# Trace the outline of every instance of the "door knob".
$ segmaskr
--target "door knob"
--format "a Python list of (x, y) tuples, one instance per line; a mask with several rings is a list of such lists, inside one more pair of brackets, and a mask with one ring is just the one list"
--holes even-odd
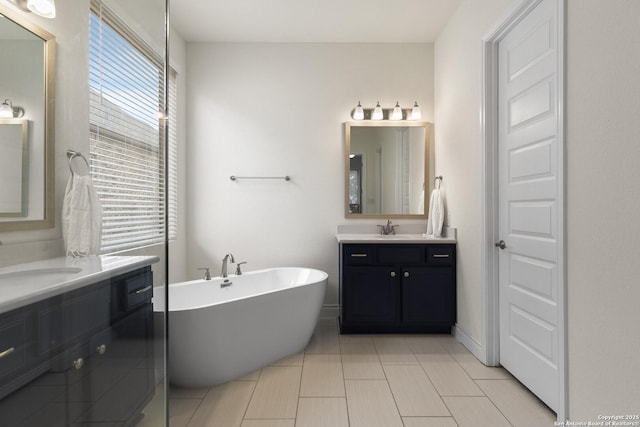
[(390, 275), (390, 277), (394, 278), (395, 276), (396, 278), (396, 273), (395, 272), (391, 272)]
[(409, 272), (404, 272), (403, 275), (406, 279), (407, 278), (410, 276)]
[(506, 248), (506, 244), (504, 240), (500, 240), (499, 242), (495, 243), (495, 246), (501, 248), (499, 249), (504, 249)]

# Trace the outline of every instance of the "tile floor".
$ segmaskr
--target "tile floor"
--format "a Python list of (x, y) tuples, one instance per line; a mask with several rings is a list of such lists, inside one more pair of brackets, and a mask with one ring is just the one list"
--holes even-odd
[(206, 426), (239, 427), (340, 427), (345, 426), (362, 427), (507, 426), (553, 426), (556, 415), (503, 369), (486, 367), (451, 336), (435, 335), (339, 335), (335, 319), (322, 319), (304, 352), (284, 359), (237, 380), (207, 389), (170, 389), (170, 427), (202, 427)]

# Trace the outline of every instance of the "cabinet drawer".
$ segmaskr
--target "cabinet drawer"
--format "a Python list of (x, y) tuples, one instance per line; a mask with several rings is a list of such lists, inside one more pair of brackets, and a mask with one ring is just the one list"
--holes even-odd
[(382, 245), (378, 247), (378, 261), (382, 264), (401, 264), (405, 265), (410, 264), (419, 264), (423, 263), (421, 254), (423, 249), (419, 246), (414, 245), (410, 246), (390, 245)]
[(427, 246), (427, 263), (430, 265), (453, 265), (455, 261), (455, 248), (452, 246), (433, 246)]
[(368, 246), (345, 246), (344, 249), (344, 260), (343, 260), (346, 265), (362, 265), (371, 264), (375, 262), (374, 257), (374, 252), (372, 247)]
[(0, 379), (22, 368), (25, 362), (23, 353), (24, 345), (24, 325), (22, 321), (18, 321), (13, 323), (0, 325)]
[(153, 294), (153, 286), (151, 278), (151, 274), (146, 271), (126, 279), (125, 280), (126, 286), (125, 311), (128, 311), (137, 306), (144, 303), (152, 298)]

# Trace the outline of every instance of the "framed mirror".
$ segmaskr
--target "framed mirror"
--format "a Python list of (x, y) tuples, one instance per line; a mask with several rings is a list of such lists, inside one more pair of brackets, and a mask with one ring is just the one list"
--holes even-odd
[(0, 100), (5, 118), (0, 122), (0, 152), (2, 180), (0, 194), (0, 232), (54, 227), (55, 198), (54, 193), (54, 95), (55, 37), (12, 9), (0, 4), (0, 76)]
[(414, 121), (360, 121), (345, 123), (345, 218), (385, 218), (426, 219), (428, 214), (428, 194), (424, 193), (428, 189), (429, 175), (429, 123)]

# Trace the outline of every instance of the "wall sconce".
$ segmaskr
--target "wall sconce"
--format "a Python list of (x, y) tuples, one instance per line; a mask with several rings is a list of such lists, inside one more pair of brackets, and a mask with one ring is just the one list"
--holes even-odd
[(389, 120), (394, 120), (394, 121), (403, 119), (403, 115), (401, 107), (399, 106), (399, 102), (396, 102), (396, 104), (391, 113)]
[(29, 12), (35, 13), (35, 14), (45, 18), (55, 18), (56, 12), (55, 0), (13, 0), (14, 3), (23, 10)]
[(5, 99), (5, 100), (0, 107), (0, 118), (19, 118), (24, 116), (24, 109), (21, 107), (13, 107), (12, 103), (9, 99)]
[(363, 120), (364, 118), (364, 111), (362, 106), (361, 105), (360, 101), (359, 100), (358, 104), (355, 109), (352, 116), (354, 120)]
[(421, 113), (421, 109), (417, 103), (417, 101), (415, 101), (410, 116), (410, 120), (421, 120), (422, 116)]
[(383, 120), (383, 111), (378, 101), (376, 106), (373, 111), (371, 118), (373, 120)]

